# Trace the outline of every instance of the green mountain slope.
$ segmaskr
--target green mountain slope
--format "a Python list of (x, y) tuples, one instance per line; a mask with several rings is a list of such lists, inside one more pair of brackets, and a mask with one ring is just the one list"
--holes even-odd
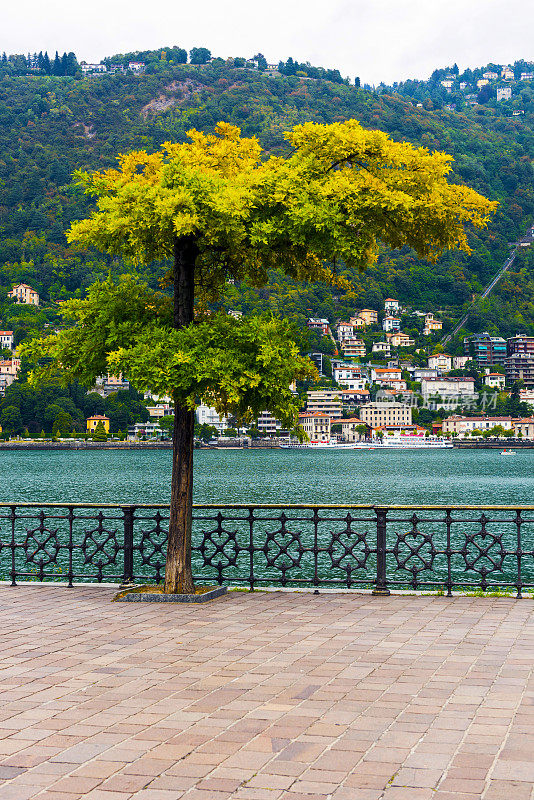
[[(256, 135), (267, 151), (284, 151), (283, 131), (307, 119), (325, 123), (355, 117), (366, 127), (383, 129), (394, 137), (451, 153), (455, 158), (453, 179), (462, 181), (501, 204), (489, 230), (470, 236), (472, 254), (447, 253), (435, 266), (417, 259), (411, 251), (382, 252), (378, 265), (364, 276), (353, 275), (354, 293), (341, 297), (325, 287), (302, 288), (282, 283), (275, 274), (268, 288), (260, 293), (232, 286), (228, 300), (236, 308), (273, 308), (301, 319), (310, 314), (341, 318), (360, 305), (377, 305), (390, 295), (409, 305), (454, 315), (487, 283), (508, 254), (508, 243), (520, 237), (534, 211), (533, 158), (534, 150), (534, 103), (525, 90), (524, 115), (507, 117), (495, 104), (450, 111), (437, 101), (423, 103), (403, 86), (371, 92), (344, 83), (300, 75), (270, 75), (217, 59), (205, 65), (175, 64), (163, 61), (159, 50), (144, 72), (65, 77), (45, 75), (14, 75), (0, 69), (0, 314), (3, 321), (25, 329), (54, 319), (54, 313), (17, 309), (5, 302), (5, 292), (19, 279), (35, 285), (45, 301), (61, 299), (80, 292), (111, 264), (104, 256), (67, 246), (64, 233), (71, 221), (87, 215), (91, 205), (70, 180), (76, 168), (102, 169), (113, 165), (116, 153), (136, 148), (155, 149), (167, 140), (181, 141), (191, 127), (210, 131), (219, 119), (239, 125), (246, 135)], [(523, 256), (518, 267), (470, 321), (470, 325), (534, 331), (532, 259)], [(121, 57), (113, 57), (110, 62), (121, 63)]]

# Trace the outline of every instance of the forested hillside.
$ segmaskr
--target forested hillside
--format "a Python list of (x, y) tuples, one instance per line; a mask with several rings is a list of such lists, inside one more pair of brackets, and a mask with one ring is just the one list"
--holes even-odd
[[(135, 57), (146, 62), (145, 72), (57, 75), (37, 71), (19, 75), (8, 62), (0, 64), (0, 310), (2, 326), (14, 326), (18, 342), (30, 330), (55, 321), (57, 305), (49, 303), (80, 293), (103, 272), (123, 270), (120, 263), (111, 264), (103, 255), (67, 245), (64, 233), (71, 221), (82, 217), (90, 211), (89, 202), (70, 180), (75, 168), (100, 169), (112, 166), (117, 153), (136, 148), (153, 150), (167, 140), (181, 141), (191, 127), (210, 131), (220, 119), (239, 125), (246, 135), (256, 135), (267, 152), (284, 151), (283, 131), (306, 120), (328, 123), (354, 117), (367, 127), (383, 129), (394, 138), (449, 152), (455, 157), (453, 180), (463, 181), (501, 205), (488, 231), (470, 235), (472, 255), (449, 252), (435, 266), (417, 259), (412, 251), (382, 252), (378, 265), (365, 275), (352, 275), (354, 291), (345, 296), (320, 285), (303, 290), (273, 275), (269, 288), (259, 293), (242, 286), (229, 287), (230, 308), (272, 308), (301, 320), (310, 315), (328, 316), (332, 321), (363, 305), (379, 307), (385, 297), (394, 296), (405, 304), (455, 316), (488, 281), (508, 254), (508, 243), (517, 240), (534, 214), (533, 158), (534, 152), (534, 100), (530, 86), (523, 87), (521, 116), (506, 115), (504, 107), (491, 101), (450, 111), (428, 88), (402, 85), (371, 90), (348, 84), (334, 71), (323, 71), (289, 60), (274, 73), (246, 65), (244, 59), (185, 64), (181, 48), (110, 57), (108, 64), (120, 65)], [(470, 320), (471, 327), (502, 331), (506, 336), (518, 330), (534, 333), (534, 262), (523, 254), (514, 270)], [(27, 281), (39, 291), (45, 306), (40, 311), (6, 302), (6, 293), (16, 281)], [(436, 77), (435, 95), (443, 89)]]

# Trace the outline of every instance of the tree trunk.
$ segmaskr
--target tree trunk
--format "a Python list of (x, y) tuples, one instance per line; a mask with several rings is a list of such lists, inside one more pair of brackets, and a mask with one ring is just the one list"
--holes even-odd
[[(193, 593), (194, 589), (191, 561), (192, 504), (193, 474), (194, 411), (179, 403), (174, 397), (173, 459), (169, 532), (165, 576), (165, 593)], [(190, 324), (194, 317), (194, 285), (195, 265), (198, 249), (194, 237), (183, 237), (174, 241), (174, 328), (179, 329)]]

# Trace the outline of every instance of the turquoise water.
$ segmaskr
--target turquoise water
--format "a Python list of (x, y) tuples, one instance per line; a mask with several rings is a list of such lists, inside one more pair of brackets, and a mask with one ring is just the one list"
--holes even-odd
[[(499, 451), (449, 450), (366, 451), (298, 450), (289, 451), (205, 450), (195, 452), (194, 496), (197, 503), (285, 503), (389, 505), (530, 505), (534, 495), (534, 450), (523, 450), (505, 459)], [(321, 510), (317, 519), (311, 510), (285, 510), (284, 516), (277, 510), (255, 510), (253, 560), (255, 582), (272, 584), (318, 581), (318, 585), (370, 584), (376, 574), (376, 517), (374, 511)], [(121, 504), (168, 503), (171, 466), (171, 451), (103, 451), (0, 452), (2, 502), (116, 503)], [(486, 575), (491, 585), (514, 583), (517, 572), (517, 530), (513, 511), (490, 513), (491, 522), (481, 519), (481, 511), (455, 512), (450, 526), (451, 568), (455, 579), (476, 587)], [(0, 513), (0, 578), (7, 579), (12, 568), (10, 543), (14, 534), (16, 568), (21, 579), (64, 578), (69, 570), (69, 527), (67, 510), (49, 511), (41, 518), (39, 509), (19, 509), (13, 534), (9, 508)], [(389, 580), (404, 586), (426, 584), (441, 587), (447, 579), (447, 539), (444, 512), (419, 512), (416, 520), (411, 512), (389, 511), (387, 528)], [(251, 567), (249, 518), (246, 510), (226, 511), (219, 519), (216, 511), (197, 511), (193, 529), (195, 574), (201, 578), (247, 583)], [(96, 511), (77, 511), (72, 527), (74, 578), (120, 580), (123, 568), (124, 519), (121, 511), (106, 510), (101, 519)], [(165, 558), (166, 516), (143, 510), (136, 512), (134, 535), (134, 575), (142, 581), (161, 577)], [(534, 586), (534, 514), (526, 513), (522, 519), (522, 581)]]
[[(534, 450), (520, 450), (515, 456), (502, 457), (499, 451), (452, 450), (434, 451), (290, 451), (204, 450), (195, 452), (194, 496), (196, 502), (200, 502), (418, 504), (530, 504), (534, 502)], [(171, 465), (171, 451), (89, 451), (0, 452), (1, 501), (146, 503), (153, 502), (168, 502)]]

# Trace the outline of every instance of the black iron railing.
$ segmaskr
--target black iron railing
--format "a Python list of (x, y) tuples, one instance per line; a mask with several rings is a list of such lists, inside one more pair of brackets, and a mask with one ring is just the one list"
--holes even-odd
[[(534, 506), (423, 506), (203, 504), (195, 506), (193, 525), (193, 569), (197, 580), (253, 588), (265, 586), (327, 588), (372, 588), (375, 594), (387, 594), (391, 588), (424, 589), (452, 594), (453, 590), (513, 590), (519, 598), (524, 590), (534, 590)], [(0, 578), (14, 585), (22, 581), (64, 581), (71, 587), (75, 582), (158, 583), (163, 580), (168, 526), (168, 504), (137, 505), (0, 503)]]

